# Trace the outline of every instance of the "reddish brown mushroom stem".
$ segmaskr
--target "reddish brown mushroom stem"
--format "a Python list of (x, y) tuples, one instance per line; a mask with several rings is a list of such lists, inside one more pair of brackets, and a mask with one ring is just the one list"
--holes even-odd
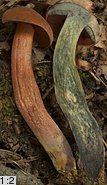
[[(74, 171), (75, 167), (75, 161), (73, 157), (71, 149), (66, 139), (58, 127), (48, 113), (45, 108), (40, 94), (39, 89), (35, 81), (34, 75), (32, 69), (31, 59), (32, 53), (32, 44), (35, 30), (31, 24), (25, 23), (18, 23), (12, 46), (12, 53), (11, 57), (12, 63), (12, 80), (14, 93), (17, 106), (27, 123), (32, 130), (34, 134), (38, 139), (45, 149), (50, 157), (56, 169), (61, 172), (68, 171)], [(5, 15), (4, 13), (3, 22), (4, 22), (8, 15), (9, 18), (9, 14)], [(48, 27), (48, 22), (47, 24), (47, 29)], [(49, 35), (49, 33), (46, 34)]]

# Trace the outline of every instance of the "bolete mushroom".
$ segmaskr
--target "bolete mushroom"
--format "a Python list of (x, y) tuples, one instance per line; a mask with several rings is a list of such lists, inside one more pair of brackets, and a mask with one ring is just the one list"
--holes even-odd
[[(68, 121), (75, 138), (77, 145), (79, 149), (80, 159), (86, 172), (88, 176), (94, 179), (98, 177), (99, 174), (103, 168), (104, 160), (104, 149), (102, 135), (101, 131), (96, 121), (90, 112), (88, 108), (87, 104), (85, 100), (85, 96), (75, 62), (75, 57), (76, 49), (79, 38), (80, 38), (80, 43), (85, 44), (91, 44), (97, 42), (99, 34), (98, 33), (99, 27), (96, 18), (84, 8), (74, 3), (58, 3), (51, 7), (48, 11), (46, 16), (49, 23), (53, 30), (54, 35), (58, 36), (54, 52), (53, 63), (53, 71), (55, 86), (55, 92), (57, 100)], [(85, 37), (83, 36), (85, 32)], [(80, 37), (81, 34), (81, 39)]]
[[(59, 2), (52, 6), (53, 7), (48, 8), (47, 14), (46, 15), (46, 19), (50, 25), (53, 31), (55, 41), (57, 39), (61, 29), (63, 25), (68, 14), (71, 13), (72, 15), (73, 16), (78, 14), (78, 10), (80, 13), (79, 17), (80, 15), (81, 17), (81, 13), (78, 8), (82, 6), (75, 4), (78, 6), (76, 7), (70, 6), (69, 8), (69, 5), (74, 4), (76, 3), (72, 3), (66, 2), (67, 3), (62, 2), (62, 4), (59, 0)], [(78, 40), (78, 44), (88, 45), (93, 44), (98, 41), (99, 37), (99, 30), (97, 22), (95, 18), (93, 16), (93, 20), (90, 19), (89, 25), (83, 30), (82, 29), (82, 34), (80, 34), (80, 36)], [(62, 5), (63, 3), (63, 7), (60, 9), (59, 7), (58, 9), (59, 5)], [(96, 35), (94, 35), (92, 30), (94, 30), (96, 31)], [(91, 23), (91, 27), (90, 29), (90, 25)], [(85, 18), (85, 15), (84, 16)]]
[(18, 7), (11, 9), (7, 10), (3, 15), (2, 20), (3, 23), (11, 21), (18, 22), (12, 46), (11, 60), (12, 78), (13, 87), (15, 99), (18, 108), (24, 118), (31, 129), (50, 157), (56, 169), (61, 172), (67, 171), (71, 171), (75, 169), (75, 161), (73, 157), (71, 149), (66, 139), (56, 124), (45, 109), (37, 84), (36, 84), (32, 68), (32, 62), (31, 58), (32, 54), (32, 44), (34, 35), (40, 47), (48, 47), (51, 43), (53, 39), (53, 34), (50, 26), (42, 16), (32, 9), (23, 7)]

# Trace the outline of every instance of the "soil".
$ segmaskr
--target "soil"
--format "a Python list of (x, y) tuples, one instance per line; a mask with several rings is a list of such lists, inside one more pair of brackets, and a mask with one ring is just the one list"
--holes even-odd
[[(58, 184), (65, 185), (69, 184), (88, 185), (87, 181), (85, 181), (79, 177), (75, 178), (74, 182), (67, 181), (66, 178), (58, 174), (46, 152), (41, 145), (32, 132), (19, 112), (15, 103), (12, 85), (11, 74), (11, 49), (13, 37), (14, 35), (15, 27), (12, 23), (4, 25), (0, 18), (0, 164), (2, 164), (8, 168), (15, 169), (27, 174), (31, 174), (41, 180), (44, 185), (51, 185)], [(85, 61), (91, 65), (91, 70), (86, 68), (86, 63), (84, 67), (84, 70), (79, 68), (79, 72), (82, 82), (83, 86), (86, 96), (87, 103), (90, 110), (97, 121), (101, 129), (102, 130), (105, 148), (105, 184), (107, 184), (107, 177), (106, 179), (107, 171), (107, 117), (107, 4), (106, 0), (93, 0), (93, 6), (92, 11), (96, 16), (100, 26), (101, 31), (100, 38), (100, 42), (96, 45), (88, 48), (82, 47), (78, 49), (78, 57)], [(54, 49), (54, 44), (49, 48), (45, 50), (39, 49), (36, 43), (34, 43), (32, 53), (32, 58), (33, 60), (32, 65), (36, 81), (39, 87), (42, 98), (45, 106), (47, 110), (62, 131), (65, 136), (70, 144), (77, 162), (78, 167), (79, 156), (78, 149), (74, 138), (67, 121), (57, 102), (55, 95), (53, 78), (52, 69), (53, 62), (52, 61)], [(27, 0), (14, 1), (4, 0), (0, 0), (0, 17), (2, 17), (3, 12), (9, 8), (20, 5), (27, 6), (31, 6), (43, 15), (44, 15), (48, 6), (45, 1), (40, 2)]]

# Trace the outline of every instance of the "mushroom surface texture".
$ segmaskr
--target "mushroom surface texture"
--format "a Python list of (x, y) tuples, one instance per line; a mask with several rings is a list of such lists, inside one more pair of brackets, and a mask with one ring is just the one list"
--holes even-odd
[(38, 42), (40, 47), (48, 47), (52, 43), (53, 37), (53, 33), (50, 26), (42, 16), (35, 11), (29, 8), (22, 7), (18, 7), (6, 11), (2, 18), (3, 23), (11, 21), (18, 22), (12, 46), (11, 60), (12, 80), (13, 87), (15, 99), (18, 108), (24, 118), (31, 129), (50, 157), (56, 169), (60, 172), (68, 171), (72, 172), (75, 168), (75, 161), (70, 147), (66, 139), (56, 124), (45, 109), (38, 87), (36, 83), (32, 68), (32, 59), (31, 61), (32, 53), (32, 44), (34, 35)]
[[(77, 15), (81, 17), (81, 14), (80, 7), (83, 8), (81, 6), (74, 3), (61, 3), (60, 2), (56, 4), (49, 8), (46, 15), (46, 19), (50, 25), (53, 31), (55, 39), (57, 39), (58, 36), (63, 25), (67, 15), (70, 13), (73, 16)], [(87, 45), (94, 44), (95, 42), (97, 43), (99, 39), (99, 29), (97, 21), (95, 17), (93, 16), (92, 16), (89, 21), (88, 24), (85, 28), (80, 35), (79, 40), (78, 39), (79, 44)], [(85, 11), (84, 13), (84, 18), (85, 16)], [(96, 32), (96, 33), (94, 36), (94, 32)], [(74, 5), (74, 6), (71, 6), (71, 4)], [(75, 6), (76, 4), (78, 6)], [(63, 4), (63, 6), (61, 5)], [(89, 15), (91, 16), (91, 14)]]
[(57, 25), (57, 20), (62, 27), (57, 40), (54, 52), (53, 63), (53, 71), (55, 86), (55, 92), (57, 100), (68, 121), (75, 138), (79, 151), (80, 159), (83, 165), (84, 169), (89, 177), (93, 179), (97, 179), (99, 175), (103, 168), (104, 162), (104, 150), (102, 134), (100, 129), (96, 121), (90, 112), (88, 108), (87, 104), (85, 100), (85, 96), (75, 62), (75, 56), (78, 40), (82, 32), (85, 31), (87, 32), (89, 40), (88, 44), (97, 43), (99, 34), (98, 33), (99, 27), (96, 18), (91, 14), (84, 8), (74, 3), (60, 3), (56, 4), (49, 9), (47, 13), (47, 20), (51, 26), (53, 30), (55, 35), (60, 31), (56, 29)]

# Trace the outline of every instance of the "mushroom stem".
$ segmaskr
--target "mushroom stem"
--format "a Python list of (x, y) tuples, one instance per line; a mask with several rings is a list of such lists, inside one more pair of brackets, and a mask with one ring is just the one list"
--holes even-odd
[(73, 157), (72, 152), (68, 143), (66, 139), (58, 127), (48, 113), (45, 108), (40, 94), (39, 89), (35, 81), (34, 75), (32, 70), (31, 57), (32, 49), (32, 45), (34, 33), (34, 29), (32, 25), (25, 23), (18, 23), (12, 46), (12, 76), (13, 88), (16, 102), (17, 106), (20, 111), (22, 115), (33, 132), (45, 149), (50, 157), (55, 167), (59, 172), (70, 171), (74, 171), (75, 167), (75, 161)]
[[(79, 149), (80, 157), (82, 163), (86, 172), (87, 172), (88, 176), (92, 178), (97, 178), (103, 166), (104, 162), (104, 148), (102, 140), (102, 136), (101, 131), (96, 121), (93, 117), (89, 110), (85, 100), (85, 97), (81, 82), (76, 68), (75, 59), (76, 46), (80, 35), (82, 31), (88, 24), (92, 17), (89, 14), (89, 13), (81, 8), (81, 16), (77, 15), (72, 16), (72, 13), (68, 15), (63, 26), (61, 30), (55, 47), (53, 63), (53, 71), (55, 86), (55, 91), (57, 99), (58, 102), (68, 121), (73, 133)], [(84, 18), (82, 17), (84, 14)]]

